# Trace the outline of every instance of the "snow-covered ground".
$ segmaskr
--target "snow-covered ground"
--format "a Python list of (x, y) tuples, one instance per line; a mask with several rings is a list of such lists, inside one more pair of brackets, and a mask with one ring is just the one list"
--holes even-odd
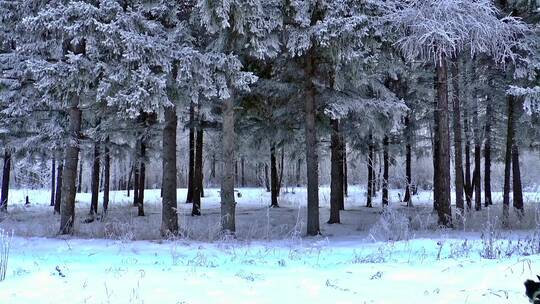
[[(283, 193), (280, 202), (282, 208), (268, 209), (269, 195), (262, 189), (239, 189), (241, 195), (238, 199), (238, 239), (219, 239), (219, 194), (217, 189), (207, 189), (203, 204), (203, 216), (191, 218), (189, 205), (181, 204), (180, 223), (185, 237), (175, 240), (160, 240), (158, 234), (160, 216), (159, 189), (146, 192), (146, 217), (139, 217), (124, 192), (113, 192), (110, 213), (105, 220), (87, 224), (81, 223), (88, 211), (89, 194), (78, 195), (76, 232), (74, 236), (63, 238), (57, 237), (58, 219), (49, 206), (49, 192), (34, 190), (15, 190), (11, 192), (9, 215), (0, 224), (0, 228), (14, 232), (6, 280), (0, 283), (0, 303), (292, 303), (526, 303), (523, 281), (540, 273), (540, 234), (537, 228), (539, 193), (526, 193), (527, 215), (521, 222), (512, 214), (514, 230), (506, 231), (499, 228), (500, 202), (489, 208), (467, 214), (455, 230), (440, 230), (436, 228), (436, 216), (432, 211), (430, 193), (424, 192), (415, 198), (415, 208), (407, 208), (398, 203), (398, 191), (392, 191), (392, 210), (382, 216), (378, 197), (374, 209), (364, 208), (365, 198), (361, 188), (352, 187), (342, 217), (342, 225), (329, 225), (324, 223), (328, 216), (329, 189), (321, 188), (321, 226), (323, 237), (304, 238), (305, 206), (305, 189), (296, 189), (295, 193)], [(24, 198), (28, 194), (32, 205), (24, 208)], [(179, 190), (179, 202), (184, 198), (185, 190)]]
[(312, 239), (293, 244), (282, 241), (266, 243), (220, 242), (214, 244), (178, 241), (138, 241), (126, 243), (120, 241), (102, 240), (23, 238), (14, 238), (7, 280), (0, 284), (0, 303), (314, 303), (526, 303), (522, 282), (538, 270), (540, 256), (507, 258), (502, 260), (486, 260), (471, 252), (469, 256), (450, 257), (451, 243), (460, 244), (460, 241), (445, 240), (443, 251), (438, 259), (437, 240), (420, 239), (406, 242), (388, 243), (368, 243), (356, 238), (339, 241)]

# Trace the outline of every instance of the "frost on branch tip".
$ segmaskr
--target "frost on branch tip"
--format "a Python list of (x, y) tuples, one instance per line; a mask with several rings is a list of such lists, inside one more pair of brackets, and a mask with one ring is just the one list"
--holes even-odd
[(384, 19), (391, 31), (397, 34), (399, 38), (395, 44), (409, 61), (418, 59), (426, 61), (437, 61), (444, 57), (454, 57), (467, 50), (471, 57), (481, 54), (485, 54), (493, 58), (496, 63), (504, 65), (508, 61), (515, 61), (517, 56), (515, 49), (519, 43), (519, 39), (528, 31), (528, 26), (519, 19), (511, 16), (500, 18), (500, 12), (494, 5), (491, 0), (432, 0), (404, 1), (392, 0), (386, 6), (388, 12)]

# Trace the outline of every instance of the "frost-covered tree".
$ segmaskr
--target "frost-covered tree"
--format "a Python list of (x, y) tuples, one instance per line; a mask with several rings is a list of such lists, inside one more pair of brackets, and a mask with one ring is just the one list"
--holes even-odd
[(100, 57), (98, 43), (105, 35), (94, 32), (99, 23), (85, 22), (90, 17), (95, 20), (99, 20), (101, 10), (90, 3), (78, 2), (63, 3), (59, 2), (53, 2), (46, 6), (37, 6), (34, 14), (24, 19), (21, 26), (30, 34), (22, 47), (22, 52), (29, 54), (28, 66), (35, 76), (36, 80), (35, 88), (41, 92), (46, 104), (65, 110), (69, 117), (69, 137), (65, 154), (62, 189), (60, 233), (71, 233), (75, 217), (75, 211), (74, 206), (76, 189), (75, 185), (81, 134), (82, 116), (81, 108), (93, 103), (95, 93), (96, 83), (102, 72), (102, 67), (99, 63)]
[[(114, 113), (100, 111), (101, 114), (109, 114), (101, 120), (104, 125), (115, 119), (133, 119), (153, 113), (161, 113), (164, 106), (170, 105), (167, 95), (167, 82), (170, 77), (174, 60), (183, 57), (185, 31), (179, 26), (170, 31), (167, 27), (174, 13), (172, 2), (131, 1), (121, 1), (106, 0), (99, 2), (56, 2), (40, 8), (35, 15), (25, 18), (22, 25), (26, 31), (32, 35), (24, 45), (22, 49), (33, 57), (28, 63), (36, 78), (36, 87), (43, 95), (48, 104), (67, 110), (70, 116), (70, 139), (66, 151), (63, 177), (61, 233), (70, 233), (74, 218), (75, 185), (81, 134), (82, 114), (83, 110), (95, 110), (96, 106), (114, 109)], [(144, 151), (144, 143), (141, 143), (141, 151)], [(142, 203), (138, 212), (142, 215)]]
[(319, 185), (318, 158), (318, 144), (317, 123), (316, 119), (321, 98), (320, 92), (335, 90), (331, 84), (337, 66), (363, 54), (363, 40), (366, 36), (372, 19), (365, 14), (366, 7), (372, 6), (372, 1), (361, 3), (349, 1), (300, 0), (288, 2), (285, 8), (286, 15), (285, 20), (285, 45), (289, 57), (300, 66), (305, 104), (305, 126), (308, 204), (307, 235), (316, 235), (320, 233), (319, 216), (319, 202), (318, 189)]
[[(251, 93), (245, 94), (241, 101), (242, 110), (238, 112), (239, 119), (237, 126), (245, 144), (241, 144), (247, 152), (250, 147), (256, 147), (260, 151), (266, 151), (264, 158), (258, 160), (264, 162), (268, 172), (268, 162), (270, 169), (270, 176), (265, 175), (271, 195), (270, 202), (270, 207), (279, 207), (278, 200), (281, 185), (278, 170), (278, 153), (280, 149), (283, 153), (285, 148), (291, 148), (295, 146), (300, 134), (299, 130), (302, 124), (301, 113), (301, 108), (299, 100), (299, 86), (279, 78), (280, 64), (273, 62), (275, 64), (266, 66), (263, 72), (256, 71), (260, 79), (252, 87)], [(280, 171), (282, 177), (283, 163)], [(256, 154), (253, 150), (250, 154)]]
[(387, 3), (389, 11), (385, 17), (391, 30), (401, 37), (395, 42), (407, 60), (421, 60), (434, 63), (436, 71), (436, 98), (437, 102), (435, 114), (435, 174), (434, 197), (439, 217), (439, 224), (446, 226), (452, 226), (450, 200), (450, 162), (448, 84), (448, 75), (447, 60), (458, 57), (462, 53), (473, 57), (479, 54), (485, 54), (491, 57), (495, 63), (503, 64), (516, 58), (515, 49), (518, 39), (527, 28), (518, 19), (511, 17), (500, 18), (498, 10), (490, 0), (476, 0), (472, 1), (458, 0), (423, 0), (419, 1), (391, 1)]
[(218, 80), (217, 84), (210, 87), (218, 89), (217, 99), (222, 103), (223, 140), (222, 155), (223, 169), (221, 187), (221, 228), (224, 233), (235, 233), (235, 221), (234, 182), (236, 158), (235, 107), (240, 91), (248, 89), (249, 85), (255, 81), (254, 75), (241, 71), (243, 65), (240, 61), (250, 57), (259, 58), (266, 58), (274, 56), (278, 53), (280, 46), (276, 32), (282, 25), (282, 13), (279, 1), (272, 1), (252, 0), (247, 1), (231, 0), (221, 0), (217, 1), (199, 0), (194, 11), (194, 18), (199, 21), (215, 41), (208, 45), (208, 49), (216, 52), (205, 59), (211, 62), (215, 62), (230, 65), (218, 70), (216, 75), (212, 75), (214, 79)]

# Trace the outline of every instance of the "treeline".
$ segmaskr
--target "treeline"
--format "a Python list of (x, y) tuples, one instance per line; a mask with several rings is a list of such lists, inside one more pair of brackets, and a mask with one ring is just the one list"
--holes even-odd
[(139, 216), (144, 216), (144, 199), (149, 159), (161, 159), (162, 218), (161, 235), (178, 235), (178, 127), (183, 127), (189, 134), (187, 173), (188, 203), (192, 203), (192, 215), (201, 216), (205, 159), (210, 162), (210, 177), (221, 185), (221, 227), (224, 234), (235, 234), (235, 186), (244, 185), (246, 160), (257, 170), (262, 182), (271, 193), (271, 207), (280, 207), (278, 198), (283, 182), (286, 156), (291, 161), (297, 185), (305, 178), (307, 189), (307, 235), (319, 235), (319, 159), (323, 147), (329, 147), (331, 191), (330, 223), (339, 223), (348, 184), (347, 154), (366, 158), (368, 176), (366, 206), (373, 207), (373, 196), (380, 188), (383, 207), (389, 204), (389, 170), (397, 155), (405, 155), (404, 201), (412, 206), (411, 196), (418, 186), (413, 179), (413, 154), (433, 156), (433, 183), (434, 203), (440, 225), (452, 228), (451, 189), (455, 189), (457, 213), (482, 209), (482, 189), (485, 207), (492, 204), (490, 171), (493, 161), (505, 161), (503, 223), (510, 227), (508, 213), (511, 189), (515, 209), (524, 213), (519, 158), (521, 147), (535, 148), (538, 143), (538, 94), (539, 40), (535, 1), (450, 0), (396, 1), (254, 0), (250, 1), (168, 0), (100, 0), (68, 1), (0, 0), (0, 111), (1, 137), (5, 147), (1, 208), (6, 212), (11, 154), (30, 162), (37, 159), (53, 159), (51, 204), (60, 216), (60, 234), (72, 233), (75, 220), (75, 194), (82, 189), (82, 152), (91, 160), (91, 205), (88, 220), (93, 221), (100, 213), (98, 207), (100, 183), (104, 192), (102, 217), (107, 213), (110, 188), (130, 191)]

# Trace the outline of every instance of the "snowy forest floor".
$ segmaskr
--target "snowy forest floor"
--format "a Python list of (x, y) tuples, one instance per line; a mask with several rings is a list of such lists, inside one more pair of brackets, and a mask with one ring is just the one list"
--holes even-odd
[[(191, 205), (180, 204), (180, 221), (183, 237), (176, 240), (159, 240), (160, 212), (159, 189), (145, 192), (145, 217), (136, 217), (137, 212), (124, 192), (111, 192), (111, 204), (107, 219), (87, 224), (82, 223), (89, 210), (90, 194), (78, 194), (76, 232), (73, 237), (57, 238), (58, 216), (52, 214), (48, 191), (28, 190), (14, 190), (10, 192), (9, 215), (0, 222), (0, 228), (14, 233), (6, 280), (0, 283), (0, 303), (361, 303), (527, 303), (522, 282), (540, 273), (539, 193), (526, 193), (526, 216), (520, 220), (512, 212), (512, 230), (501, 229), (499, 217), (501, 213), (500, 193), (495, 194), (495, 205), (478, 212), (472, 211), (462, 218), (454, 230), (438, 230), (431, 204), (431, 193), (423, 192), (414, 197), (415, 208), (408, 208), (398, 202), (398, 191), (393, 190), (390, 211), (382, 215), (379, 197), (375, 199), (375, 208), (365, 208), (365, 191), (352, 186), (341, 220), (343, 224), (327, 225), (329, 188), (320, 188), (322, 237), (305, 238), (305, 189), (296, 189), (296, 193), (281, 193), (280, 202), (281, 208), (269, 209), (269, 194), (260, 188), (239, 189), (242, 196), (237, 199), (237, 240), (219, 238), (219, 193), (217, 189), (206, 189), (202, 204), (203, 217), (190, 217)], [(24, 198), (28, 194), (32, 205), (24, 207)], [(185, 198), (185, 190), (179, 190), (179, 202)]]

